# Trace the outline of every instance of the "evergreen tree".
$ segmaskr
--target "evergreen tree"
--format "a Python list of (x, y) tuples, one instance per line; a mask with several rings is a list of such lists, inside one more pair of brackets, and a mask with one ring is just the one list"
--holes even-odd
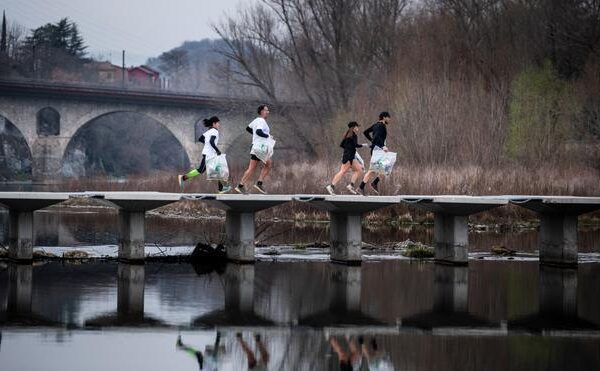
[(0, 45), (0, 53), (6, 53), (7, 51), (7, 40), (6, 21), (5, 13), (3, 10), (2, 28), (1, 32)]

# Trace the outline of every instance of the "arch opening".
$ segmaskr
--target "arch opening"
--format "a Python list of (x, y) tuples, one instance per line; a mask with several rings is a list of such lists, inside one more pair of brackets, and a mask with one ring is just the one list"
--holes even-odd
[(60, 114), (54, 108), (50, 107), (46, 107), (39, 110), (36, 116), (37, 120), (36, 129), (38, 136), (55, 136), (60, 134)]
[(4, 116), (0, 115), (0, 181), (30, 181), (32, 178), (32, 154), (25, 138), (16, 126)]
[(156, 170), (171, 171), (178, 171), (188, 169), (190, 164), (188, 156), (184, 148), (171, 131), (158, 121), (145, 115), (134, 112), (111, 112), (92, 119), (79, 128), (67, 146), (63, 158), (62, 172), (64, 176), (71, 177), (98, 176), (124, 177), (131, 175), (143, 175)]

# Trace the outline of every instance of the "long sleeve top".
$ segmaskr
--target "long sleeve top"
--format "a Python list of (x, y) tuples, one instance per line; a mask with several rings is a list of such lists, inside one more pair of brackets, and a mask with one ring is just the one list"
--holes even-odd
[(387, 135), (387, 129), (385, 124), (381, 122), (377, 122), (363, 132), (365, 137), (372, 143), (370, 147), (373, 149), (376, 146), (382, 148), (385, 146)]

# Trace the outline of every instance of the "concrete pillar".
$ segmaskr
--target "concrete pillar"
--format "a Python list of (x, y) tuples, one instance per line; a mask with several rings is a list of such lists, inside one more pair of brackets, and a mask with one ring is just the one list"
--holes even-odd
[(362, 230), (361, 219), (361, 215), (339, 212), (329, 212), (330, 218), (330, 257), (332, 261), (352, 265), (361, 264)]
[(461, 265), (468, 263), (468, 216), (449, 215), (442, 213), (434, 213), (434, 220), (435, 260), (439, 262)]
[(120, 263), (118, 265), (118, 292), (117, 311), (120, 318), (135, 319), (141, 320), (144, 316), (144, 299), (145, 277), (145, 265)]
[(435, 265), (434, 294), (434, 311), (439, 312), (468, 312), (468, 267), (461, 266)]
[(34, 234), (33, 217), (33, 211), (27, 211), (9, 210), (9, 258), (21, 262), (31, 262), (33, 255)]
[(230, 264), (227, 265), (225, 272), (225, 310), (237, 313), (254, 313), (254, 285), (255, 269), (254, 265), (248, 264)]
[(539, 303), (540, 307), (539, 312), (541, 313), (558, 315), (568, 317), (577, 317), (577, 269), (562, 268), (550, 266), (540, 265), (540, 275), (539, 280), (540, 290)]
[(539, 247), (540, 263), (544, 264), (565, 265), (576, 265), (578, 252), (577, 245), (577, 215), (561, 214), (541, 214), (540, 219), (541, 223), (540, 228)]
[(330, 304), (330, 309), (335, 312), (354, 311), (360, 311), (361, 295), (361, 266), (331, 265), (331, 278), (332, 292)]
[(120, 239), (118, 257), (120, 260), (129, 261), (143, 261), (145, 254), (145, 211), (129, 211), (121, 208), (119, 211)]
[(254, 254), (255, 244), (255, 235), (254, 212), (243, 212), (235, 210), (226, 210), (226, 234), (227, 238), (226, 247), (226, 254), (228, 259), (237, 262), (254, 262), (255, 258)]
[(31, 313), (32, 307), (32, 273), (33, 269), (32, 265), (16, 264), (10, 262), (8, 269), (8, 291), (7, 312), (9, 313), (21, 315)]

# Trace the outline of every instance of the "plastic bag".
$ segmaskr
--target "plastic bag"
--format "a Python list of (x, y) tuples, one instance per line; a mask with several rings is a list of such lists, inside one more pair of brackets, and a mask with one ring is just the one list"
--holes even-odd
[(220, 180), (227, 181), (229, 177), (229, 172), (228, 165), (226, 159), (226, 154), (221, 154), (210, 159), (206, 161), (206, 168), (207, 180)]
[(266, 163), (272, 156), (273, 154), (275, 142), (271, 137), (267, 138), (263, 138), (259, 137), (255, 141), (252, 146), (251, 152), (250, 153), (254, 155), (262, 161)]
[(365, 166), (363, 158), (362, 158), (358, 152), (355, 153), (355, 158), (354, 158), (364, 169), (364, 165)]
[(386, 152), (382, 149), (376, 146), (373, 151), (370, 163), (370, 170), (375, 171), (386, 176), (390, 174), (394, 165), (396, 161), (397, 154), (393, 152)]

